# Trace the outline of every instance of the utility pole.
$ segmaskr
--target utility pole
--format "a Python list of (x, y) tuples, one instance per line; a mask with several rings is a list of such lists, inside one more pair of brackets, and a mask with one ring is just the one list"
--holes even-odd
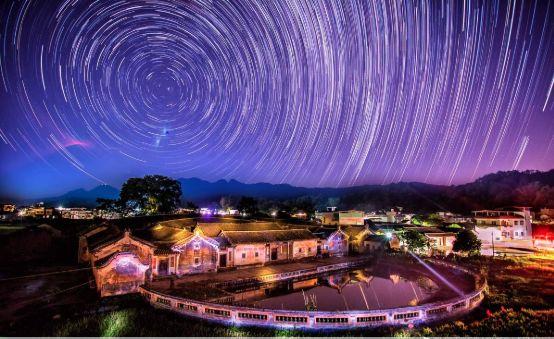
[(492, 248), (492, 256), (493, 258), (495, 254), (494, 241), (494, 231), (491, 232)]

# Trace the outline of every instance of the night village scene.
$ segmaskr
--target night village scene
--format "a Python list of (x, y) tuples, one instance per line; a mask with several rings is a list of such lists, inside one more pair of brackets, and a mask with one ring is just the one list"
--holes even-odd
[(554, 337), (554, 0), (290, 0), (272, 1), (250, 0), (7, 0), (0, 2), (0, 294), (0, 335), (4, 337), (299, 337)]

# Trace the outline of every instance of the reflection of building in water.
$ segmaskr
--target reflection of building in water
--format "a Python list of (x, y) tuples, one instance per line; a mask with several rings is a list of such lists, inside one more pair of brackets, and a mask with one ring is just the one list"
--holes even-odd
[(356, 280), (360, 282), (364, 282), (368, 284), (369, 286), (370, 282), (374, 279), (374, 276), (367, 271), (365, 270), (358, 270), (354, 272), (354, 273)]
[(318, 285), (318, 280), (317, 278), (313, 278), (311, 279), (310, 279), (302, 281), (293, 282), (293, 289), (295, 290), (309, 288), (314, 287)]
[(343, 273), (339, 274), (329, 275), (326, 279), (329, 286), (336, 289), (341, 293), (343, 288), (351, 282), (350, 274), (346, 273)]
[(422, 276), (417, 278), (416, 282), (418, 286), (427, 292), (431, 292), (435, 291), (439, 289), (439, 286), (432, 280), (427, 277)]
[(399, 283), (400, 281), (400, 276), (397, 274), (391, 274), (389, 277), (389, 278), (395, 285)]

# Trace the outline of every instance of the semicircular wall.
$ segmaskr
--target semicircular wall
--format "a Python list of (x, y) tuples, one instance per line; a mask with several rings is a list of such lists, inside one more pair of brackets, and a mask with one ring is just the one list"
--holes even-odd
[(469, 311), (477, 307), (483, 299), (487, 284), (484, 278), (462, 267), (437, 260), (428, 260), (433, 263), (446, 266), (452, 269), (459, 270), (474, 276), (476, 283), (476, 290), (458, 297), (442, 301), (415, 306), (374, 310), (361, 310), (328, 312), (324, 311), (302, 311), (266, 309), (226, 305), (193, 300), (169, 295), (159, 292), (145, 286), (140, 288), (140, 292), (148, 301), (152, 305), (158, 308), (169, 309), (178, 313), (193, 317), (235, 325), (247, 325), (281, 327), (292, 327), (317, 329), (334, 328), (373, 327), (384, 325), (396, 325), (412, 323), (420, 323), (455, 316)]

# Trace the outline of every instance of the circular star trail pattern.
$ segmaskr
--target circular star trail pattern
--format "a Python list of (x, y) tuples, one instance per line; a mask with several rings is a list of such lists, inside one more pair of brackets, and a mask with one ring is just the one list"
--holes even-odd
[(0, 73), (3, 105), (0, 121), (0, 145), (3, 157), (22, 157), (54, 168), (69, 163), (76, 172), (109, 183), (111, 171), (122, 170), (115, 164), (124, 162), (129, 173), (148, 171), (180, 176), (195, 175), (208, 179), (233, 178), (245, 181), (283, 182), (311, 186), (339, 186), (412, 180), (448, 184), (474, 179), (478, 175), (497, 170), (549, 167), (554, 163), (554, 127), (552, 94), (554, 63), (553, 5), (547, 1), (173, 1), (153, 0), (105, 1), (56, 1), (25, 0), (6, 2), (2, 8), (2, 49)]

